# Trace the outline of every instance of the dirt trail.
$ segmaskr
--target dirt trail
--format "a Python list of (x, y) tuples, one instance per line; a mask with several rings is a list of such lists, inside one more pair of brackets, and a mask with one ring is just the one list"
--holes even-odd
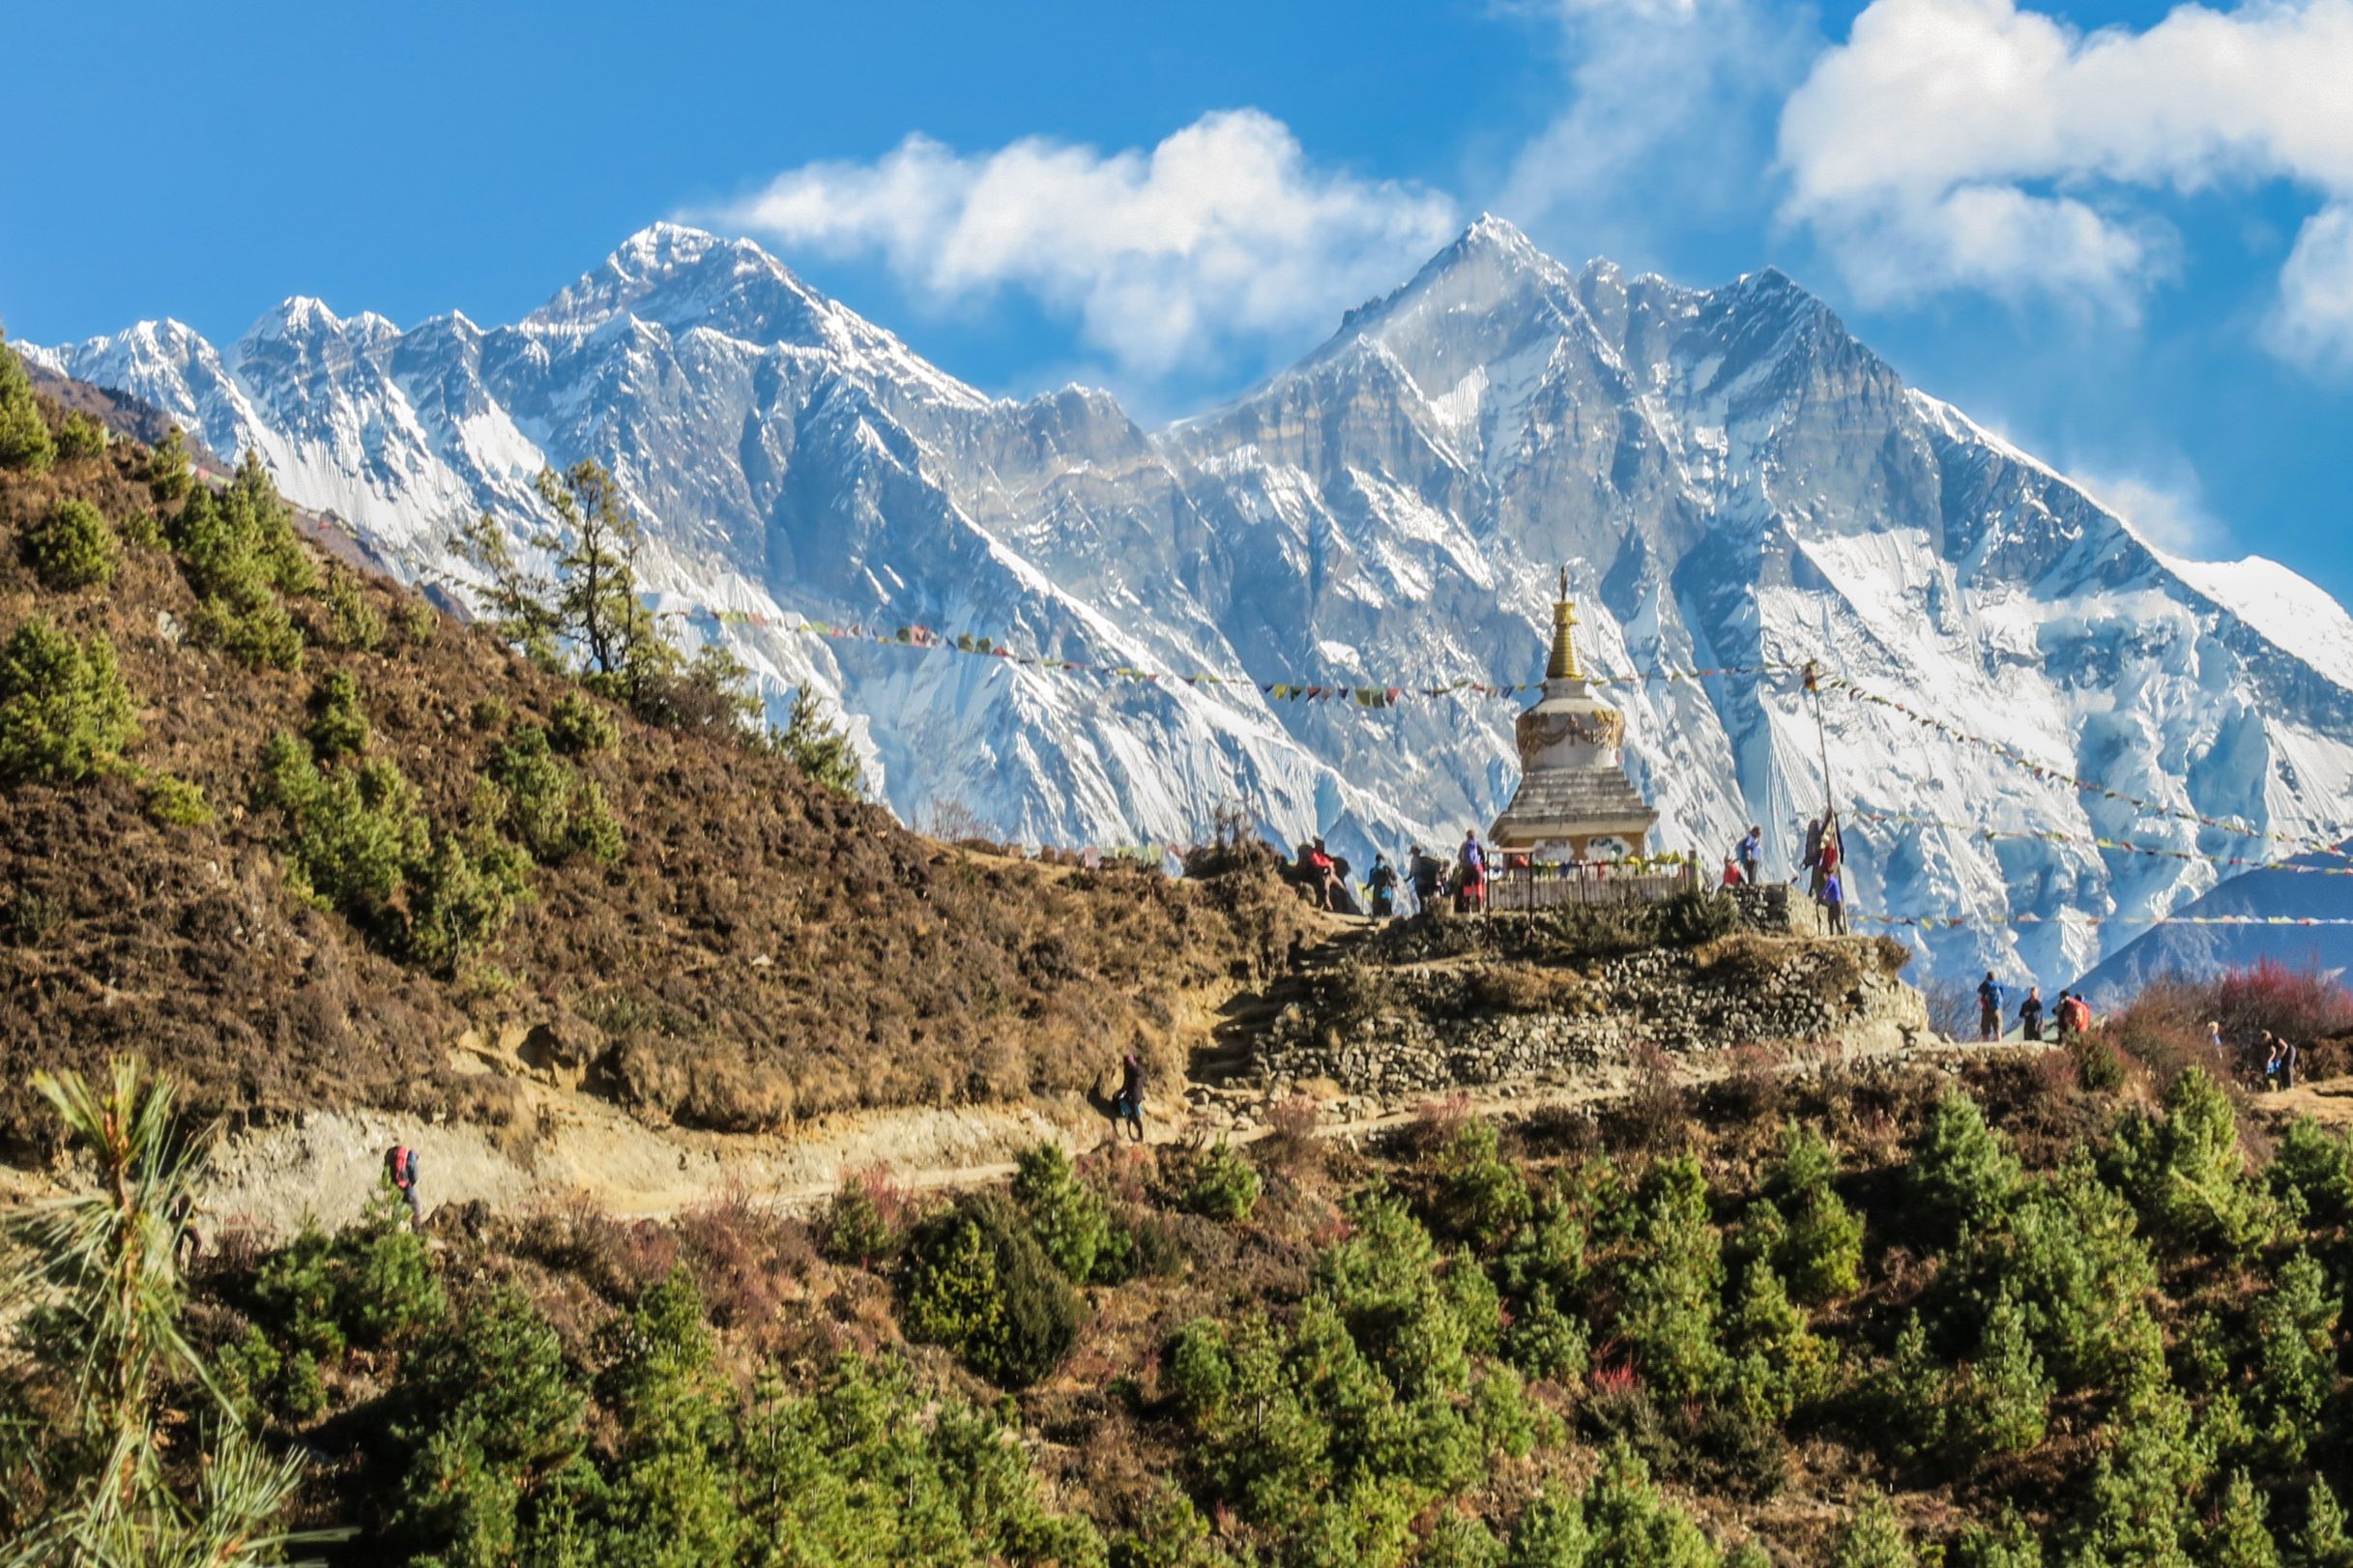
[[(846, 1171), (884, 1163), (902, 1187), (926, 1191), (977, 1185), (1009, 1177), (1018, 1149), (1050, 1138), (1080, 1153), (1110, 1140), (1110, 1125), (1098, 1110), (1076, 1098), (1060, 1104), (857, 1114), (823, 1118), (790, 1136), (751, 1137), (649, 1127), (593, 1096), (534, 1083), (537, 1130), (525, 1140), (469, 1127), (416, 1125), (375, 1111), (326, 1113), (230, 1139), (216, 1152), (206, 1204), (215, 1223), (239, 1222), (282, 1236), (310, 1217), (332, 1227), (357, 1214), (373, 1192), (384, 1149), (403, 1141), (421, 1152), (422, 1193), (430, 1208), (478, 1200), (506, 1210), (583, 1200), (617, 1215), (660, 1218), (737, 1189), (779, 1208), (809, 1209), (829, 1199)], [(1566, 1085), (1500, 1085), (1466, 1091), (1465, 1100), (1476, 1114), (1503, 1117), (1607, 1103), (1629, 1091), (1628, 1072), (1603, 1069)], [(1970, 1056), (2038, 1047), (1938, 1044), (1792, 1052), (1782, 1070), (1797, 1075), (1836, 1064), (1957, 1062)], [(1166, 1146), (1224, 1136), (1240, 1145), (1267, 1135), (1264, 1125), (1217, 1129), (1205, 1117), (1151, 1116), (1150, 1142)], [(1319, 1135), (1358, 1141), (1410, 1122), (1416, 1108), (1401, 1105), (1376, 1115), (1325, 1122)], [(1678, 1064), (1677, 1083), (1704, 1086), (1733, 1070), (1729, 1053), (1686, 1059)], [(37, 1174), (0, 1170), (0, 1202), (22, 1201), (57, 1189)], [(2353, 1118), (2353, 1098), (2338, 1114)]]

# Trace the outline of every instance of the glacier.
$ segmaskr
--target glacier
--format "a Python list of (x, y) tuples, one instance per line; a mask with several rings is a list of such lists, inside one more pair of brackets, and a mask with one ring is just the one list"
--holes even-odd
[[(724, 640), (754, 671), (774, 711), (805, 685), (847, 717), (876, 793), (912, 824), (974, 816), (1008, 840), (1104, 847), (1190, 842), (1235, 805), (1286, 844), (1319, 833), (1360, 862), (1490, 823), (1516, 784), (1512, 702), (1467, 692), (1379, 709), (1269, 700), (1251, 682), (1405, 686), (1531, 681), (1543, 667), (1554, 570), (1569, 571), (1588, 663), (1615, 673), (1804, 663), (2135, 799), (2082, 793), (1831, 688), (1816, 708), (1791, 674), (1623, 683), (1630, 769), (1662, 816), (1655, 842), (1715, 858), (1754, 821), (1782, 871), (1823, 799), (2060, 841), (1857, 823), (1848, 828), (1851, 907), (1942, 923), (1898, 930), (1941, 975), (1985, 970), (2064, 983), (2152, 919), (2212, 889), (2212, 865), (2100, 850), (2102, 836), (2216, 855), (2277, 855), (2353, 831), (2353, 619), (2317, 588), (2268, 560), (2201, 565), (2167, 555), (2083, 488), (1902, 379), (1817, 299), (1773, 269), (1702, 291), (1594, 262), (1573, 271), (1485, 216), (1392, 293), (1351, 311), (1320, 348), (1229, 404), (1149, 430), (1104, 392), (1074, 386), (1022, 400), (984, 396), (749, 244), (665, 222), (644, 229), (522, 321), (484, 328), (454, 312), (408, 327), (291, 298), (225, 349), (169, 319), (27, 356), (154, 404), (218, 452), (259, 451), (289, 497), (339, 518), (410, 580), (449, 579), (450, 528), (485, 509), (528, 533), (537, 470), (594, 456), (613, 469), (648, 524), (647, 582), (684, 637)], [(1052, 658), (1223, 677), (1229, 684), (1142, 683), (802, 634), (800, 619), (970, 632)], [(2267, 839), (2185, 819), (2242, 821)]]

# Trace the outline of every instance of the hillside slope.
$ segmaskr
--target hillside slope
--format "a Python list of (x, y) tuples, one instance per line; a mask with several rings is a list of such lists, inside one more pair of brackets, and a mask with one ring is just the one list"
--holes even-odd
[[(189, 503), (152, 494), (146, 449), (118, 438), (107, 450), (37, 472), (0, 467), (0, 645), (40, 623), (85, 648), (109, 643), (136, 715), (137, 738), (85, 782), (0, 781), (0, 1158), (36, 1152), (30, 1074), (136, 1049), (181, 1076), (199, 1110), (262, 1119), (340, 1105), (501, 1120), (520, 1098), (458, 1046), (465, 1034), (518, 1040), (528, 1069), (611, 1098), (646, 1119), (748, 1131), (848, 1106), (951, 1105), (1062, 1092), (1089, 1084), (1136, 1043), (1171, 1069), (1219, 999), (1284, 953), (1299, 907), (1256, 874), (1182, 886), (1143, 870), (1085, 872), (954, 849), (907, 833), (884, 811), (816, 787), (787, 762), (713, 736), (652, 728), (608, 709), (619, 743), (537, 762), (585, 819), (595, 786), (619, 829), (617, 857), (553, 852), (525, 869), (511, 916), (487, 944), (445, 965), (420, 960), (431, 857), (457, 843), (479, 869), (517, 854), (514, 807), (485, 816), (484, 779), (582, 693), (398, 587), (298, 547), (312, 588), (265, 594), (299, 632), (299, 668), (253, 668), (228, 653), (197, 592), (201, 551), (186, 541)], [(316, 757), (317, 788), (369, 790), (364, 769), (389, 764), (414, 787), (413, 846), (381, 909), (322, 908), (294, 890), (292, 811), (268, 799), (272, 737), (314, 732), (338, 676), (352, 681), (367, 739), (354, 758)], [(121, 563), (110, 583), (62, 589), (34, 568), (62, 501), (88, 502), (105, 518)], [(321, 841), (350, 823), (311, 817)], [(44, 398), (43, 420), (60, 429), (64, 411)], [(165, 777), (201, 789), (207, 813)]]

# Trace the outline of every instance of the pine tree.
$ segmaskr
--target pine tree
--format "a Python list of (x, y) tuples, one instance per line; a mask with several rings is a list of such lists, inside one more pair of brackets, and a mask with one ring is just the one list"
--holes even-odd
[(145, 475), (151, 493), (158, 502), (177, 501), (189, 495), (193, 484), (192, 468), (183, 434), (176, 425), (168, 429), (163, 439), (151, 450)]
[(1798, 1299), (1817, 1305), (1851, 1294), (1860, 1289), (1863, 1233), (1861, 1220), (1837, 1195), (1832, 1186), (1837, 1171), (1836, 1153), (1817, 1131), (1792, 1122), (1785, 1130), (1781, 1157), (1765, 1180), (1765, 1195), (1785, 1218), (1786, 1230), (1773, 1249), (1773, 1262)]
[(1835, 1538), (1829, 1561), (1831, 1568), (1913, 1568), (1917, 1560), (1900, 1522), (1885, 1497), (1874, 1494), (1845, 1521)]
[(1554, 1484), (1548, 1484), (1529, 1502), (1513, 1527), (1506, 1558), (1506, 1568), (1584, 1568), (1591, 1559), (1582, 1497)]
[(0, 334), (0, 469), (13, 469), (34, 474), (46, 472), (55, 457), (55, 447), (27, 374), (15, 352), (6, 345), (4, 334)]
[(1830, 1367), (1829, 1350), (1809, 1327), (1805, 1315), (1792, 1301), (1767, 1261), (1757, 1258), (1746, 1266), (1736, 1297), (1726, 1314), (1724, 1338), (1728, 1350), (1764, 1371), (1769, 1408), (1757, 1413), (1775, 1423), (1786, 1420), (1800, 1404), (1821, 1392)]
[(2268, 1502), (2262, 1495), (2255, 1490), (2246, 1469), (2233, 1471), (2226, 1486), (2216, 1522), (2207, 1534), (2207, 1560), (2217, 1568), (2280, 1568), (2280, 1556), (2267, 1525)]
[(60, 593), (111, 583), (119, 567), (120, 552), (116, 536), (98, 508), (76, 497), (59, 499), (24, 536), (24, 553), (44, 586)]
[(773, 749), (796, 765), (812, 782), (841, 795), (857, 798), (863, 792), (862, 770), (848, 733), (825, 718), (812, 691), (804, 686), (796, 693), (784, 729), (770, 732)]
[(111, 766), (136, 734), (130, 696), (117, 666), (112, 645), (100, 633), (84, 644), (37, 617), (22, 624), (0, 648), (0, 786), (28, 780), (63, 785), (83, 782)]
[(2280, 1269), (2274, 1289), (2255, 1308), (2253, 1319), (2258, 1376), (2254, 1392), (2263, 1437), (2277, 1464), (2284, 1468), (2302, 1464), (2336, 1384), (2337, 1334), (2342, 1300), (2330, 1287), (2324, 1267), (2301, 1249)]
[(1906, 1177), (1915, 1202), (1948, 1243), (1965, 1226), (1983, 1230), (1997, 1221), (2023, 1181), (2020, 1167), (2001, 1135), (1988, 1124), (1977, 1100), (1960, 1086), (1951, 1086), (1929, 1111), (1912, 1142)]
[(537, 492), (556, 516), (556, 532), (549, 543), (557, 565), (555, 606), (563, 631), (581, 646), (592, 686), (633, 706), (643, 701), (655, 682), (674, 672), (678, 657), (639, 596), (638, 563), (643, 544), (643, 528), (613, 475), (595, 459), (583, 459), (560, 476), (544, 469), (536, 481)]
[[(176, 1255), (183, 1205), (192, 1203), (204, 1170), (203, 1151), (179, 1140), (172, 1083), (147, 1079), (136, 1061), (118, 1059), (103, 1085), (92, 1086), (73, 1074), (37, 1076), (34, 1085), (56, 1111), (95, 1178), (66, 1199), (20, 1210), (0, 1225), (8, 1264), (0, 1298), (42, 1308), (11, 1319), (0, 1339), (24, 1359), (30, 1380), (0, 1383), (0, 1476), (19, 1470), (10, 1445), (35, 1432), (42, 1451), (32, 1486), (0, 1488), (0, 1528), (13, 1562), (246, 1564), (276, 1560), (285, 1539), (276, 1523), (302, 1478), (299, 1460), (270, 1460), (254, 1445), (180, 1327), (184, 1292)], [(175, 1446), (167, 1408), (192, 1395), (199, 1407), (202, 1474), (191, 1482), (167, 1463)]]
[(1720, 1237), (1708, 1219), (1705, 1181), (1695, 1156), (1688, 1152), (1654, 1165), (1646, 1180), (1640, 1235), (1623, 1276), (1617, 1330), (1633, 1350), (1637, 1363), (1657, 1388), (1672, 1398), (1698, 1396), (1717, 1379), (1724, 1362), (1717, 1337), (1717, 1317), (1724, 1268)]
[(2029, 1336), (2023, 1310), (2013, 1295), (2004, 1293), (1987, 1319), (1978, 1357), (1968, 1370), (1960, 1417), (1967, 1445), (1980, 1456), (2024, 1453), (2040, 1445), (2046, 1433), (2052, 1388)]
[(477, 574), (478, 580), (470, 585), (495, 633), (542, 668), (553, 670), (562, 667), (557, 639), (564, 628), (557, 606), (553, 580), (527, 568), (517, 562), (508, 532), (491, 513), (483, 512), (473, 522), (457, 529), (449, 540), (451, 551)]
[(2353, 1568), (2353, 1539), (2349, 1541), (2344, 1511), (2336, 1495), (2324, 1479), (2315, 1477), (2308, 1490), (2305, 1524), (2297, 1539), (2298, 1551), (2305, 1568)]

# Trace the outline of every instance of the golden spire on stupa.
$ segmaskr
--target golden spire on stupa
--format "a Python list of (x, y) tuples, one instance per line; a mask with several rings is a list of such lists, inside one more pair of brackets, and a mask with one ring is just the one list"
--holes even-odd
[(1573, 631), (1578, 623), (1575, 604), (1568, 599), (1568, 583), (1565, 566), (1560, 568), (1558, 596), (1555, 603), (1554, 639), (1546, 673), (1546, 680), (1582, 680), (1574, 645)]

